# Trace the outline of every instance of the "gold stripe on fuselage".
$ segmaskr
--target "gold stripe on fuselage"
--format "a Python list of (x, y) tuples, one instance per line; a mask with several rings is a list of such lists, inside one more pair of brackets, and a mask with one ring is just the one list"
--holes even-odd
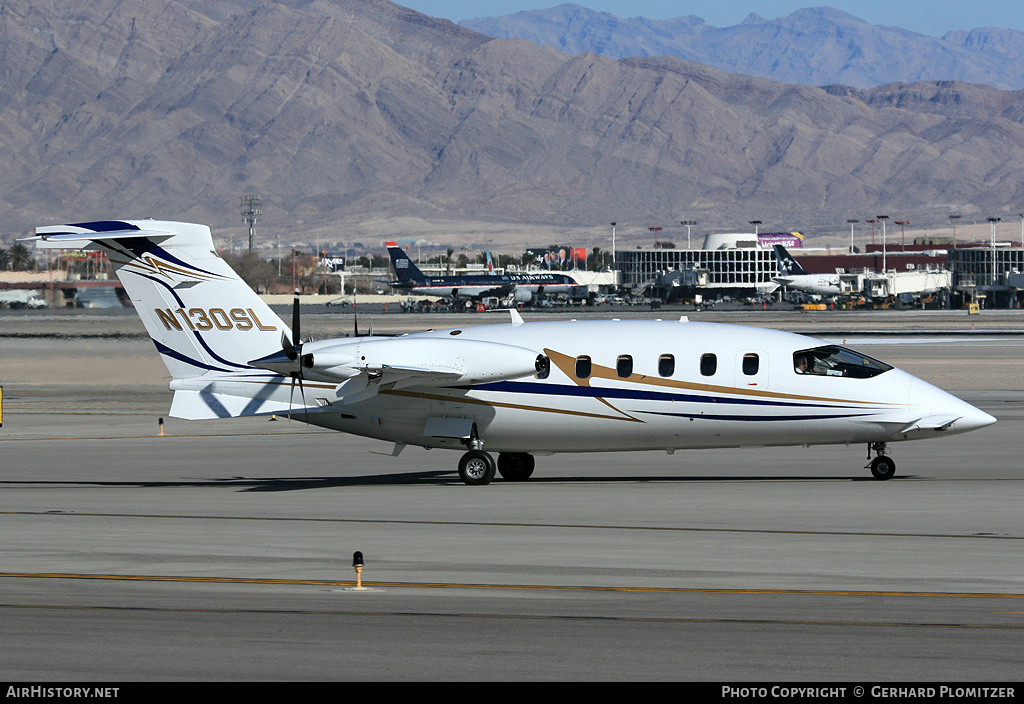
[(628, 377), (620, 377), (614, 369), (593, 363), (591, 376), (586, 379), (580, 379), (575, 376), (575, 362), (577, 358), (546, 348), (544, 352), (555, 365), (570, 379), (580, 386), (591, 388), (589, 379), (598, 378), (650, 386), (656, 386), (715, 394), (723, 394), (793, 401), (803, 401), (856, 404), (879, 406), (898, 406), (898, 404), (880, 404), (874, 401), (863, 401), (793, 394), (688, 382), (633, 373)]

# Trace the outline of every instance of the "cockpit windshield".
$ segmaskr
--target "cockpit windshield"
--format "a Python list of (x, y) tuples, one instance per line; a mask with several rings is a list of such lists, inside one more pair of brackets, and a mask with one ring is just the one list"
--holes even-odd
[(808, 374), (828, 376), (840, 376), (858, 378), (871, 378), (893, 368), (889, 365), (844, 347), (833, 345), (830, 345), (794, 352), (794, 370), (799, 374)]

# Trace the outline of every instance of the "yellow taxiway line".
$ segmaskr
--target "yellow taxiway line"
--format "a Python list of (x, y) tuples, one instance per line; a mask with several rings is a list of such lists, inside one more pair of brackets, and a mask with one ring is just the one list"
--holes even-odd
[[(362, 586), (378, 588), (434, 588), (512, 590), (537, 590), (703, 594), (816, 595), (837, 596), (874, 596), (956, 598), (1024, 599), (1024, 594), (1012, 593), (946, 592), (803, 589), (643, 587), (605, 586), (589, 585), (486, 584), (431, 582), (364, 582)], [(67, 573), (26, 573), (0, 572), (0, 578), (70, 579), (126, 581), (293, 585), (318, 586), (355, 586), (355, 580), (321, 580), (299, 579), (212, 577), (192, 576), (83, 574)]]

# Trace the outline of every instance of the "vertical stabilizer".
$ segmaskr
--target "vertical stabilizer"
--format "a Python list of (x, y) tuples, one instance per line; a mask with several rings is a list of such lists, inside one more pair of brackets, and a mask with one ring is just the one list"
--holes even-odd
[(789, 253), (783, 245), (774, 245), (775, 254), (778, 264), (779, 271), (782, 276), (797, 275), (808, 275), (808, 273)]
[(425, 278), (423, 274), (412, 260), (408, 256), (403, 249), (393, 242), (386, 243), (396, 276), (399, 282), (408, 282), (420, 280)]
[(35, 241), (40, 248), (83, 248), (103, 251), (111, 262), (173, 378), (180, 379), (200, 376), (210, 372), (223, 373), (252, 371), (249, 361), (282, 349), (282, 335), (292, 335), (284, 323), (216, 253), (209, 228), (202, 225), (177, 222), (144, 220), (140, 221), (107, 221), (36, 228)]

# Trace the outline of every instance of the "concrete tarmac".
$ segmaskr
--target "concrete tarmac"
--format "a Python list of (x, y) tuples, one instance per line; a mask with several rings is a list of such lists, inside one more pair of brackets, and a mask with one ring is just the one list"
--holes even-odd
[[(926, 316), (872, 323), (884, 334), (837, 323), (830, 331), (853, 346), (943, 386), (999, 418), (997, 425), (952, 439), (891, 444), (898, 475), (886, 483), (870, 479), (863, 446), (541, 456), (531, 481), (464, 487), (455, 471), (458, 453), (408, 448), (396, 459), (384, 443), (313, 429), (289, 420), (241, 419), (196, 423), (167, 418), (166, 373), (147, 340), (131, 335), (0, 336), (4, 409), (0, 440), (0, 614), (3, 621), (0, 678), (25, 682), (236, 681), (568, 680), (758, 682), (1014, 682), (1022, 676), (1019, 654), (1024, 627), (1024, 474), (1020, 460), (1024, 430), (1024, 336), (1010, 324), (972, 335), (927, 322)], [(363, 591), (353, 590), (352, 552), (364, 553)]]

